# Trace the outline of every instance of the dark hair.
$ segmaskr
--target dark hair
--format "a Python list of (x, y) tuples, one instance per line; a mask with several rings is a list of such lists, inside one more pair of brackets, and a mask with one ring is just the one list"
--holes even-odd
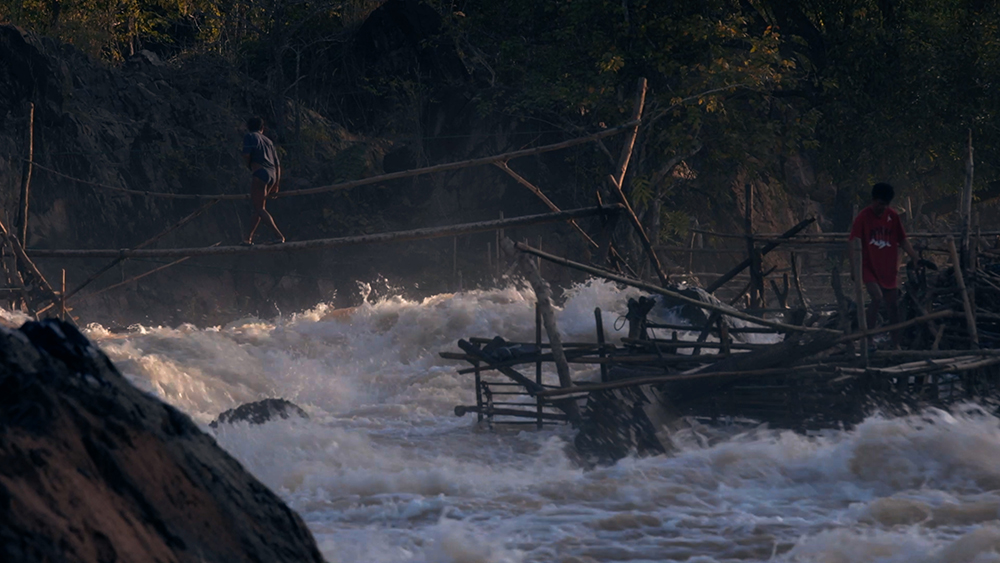
[(248, 131), (253, 132), (262, 131), (264, 123), (262, 118), (254, 116), (248, 119), (246, 124)]
[(872, 199), (882, 201), (886, 203), (890, 203), (894, 197), (895, 193), (893, 186), (887, 183), (876, 183), (872, 189)]

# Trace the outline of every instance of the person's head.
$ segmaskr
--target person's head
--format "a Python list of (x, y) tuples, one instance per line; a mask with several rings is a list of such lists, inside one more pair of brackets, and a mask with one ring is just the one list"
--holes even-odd
[(877, 213), (881, 213), (881, 211), (888, 207), (894, 197), (895, 193), (893, 186), (887, 183), (876, 183), (872, 189), (872, 204), (873, 210)]
[(247, 128), (249, 132), (262, 132), (264, 124), (263, 119), (255, 116), (248, 119), (246, 123)]

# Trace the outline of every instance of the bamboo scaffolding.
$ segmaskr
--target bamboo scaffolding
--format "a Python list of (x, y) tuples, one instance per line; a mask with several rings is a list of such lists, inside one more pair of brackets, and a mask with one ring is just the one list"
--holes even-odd
[(65, 250), (43, 249), (32, 249), (31, 254), (38, 258), (172, 258), (186, 256), (215, 256), (237, 254), (252, 254), (282, 252), (293, 252), (344, 247), (356, 245), (388, 243), (421, 240), (492, 231), (499, 229), (547, 224), (617, 212), (622, 209), (617, 205), (600, 206), (553, 213), (525, 216), (507, 219), (375, 234), (292, 242), (270, 245), (206, 247), (165, 249), (126, 249), (117, 250), (107, 249), (69, 249)]
[[(551, 299), (551, 291), (549, 285), (541, 276), (535, 261), (528, 259), (527, 255), (517, 252), (510, 238), (505, 237), (502, 242), (502, 247), (505, 254), (519, 263), (534, 291), (536, 296), (536, 304), (541, 320), (549, 339), (553, 360), (556, 366), (561, 387), (569, 387), (573, 385), (565, 353), (562, 344), (562, 339), (557, 326)], [(579, 424), (581, 417), (579, 409), (575, 402), (566, 403), (563, 408), (571, 422), (575, 425)]]
[(612, 274), (599, 269), (542, 252), (522, 243), (514, 243), (519, 250), (533, 254), (551, 262), (589, 273), (596, 276), (658, 294), (711, 311), (717, 311), (725, 315), (744, 320), (763, 326), (768, 326), (776, 329), (780, 332), (807, 332), (814, 333), (838, 334), (842, 332), (828, 329), (798, 326), (790, 325), (745, 314), (736, 310), (693, 299), (676, 292), (639, 281)]
[[(809, 218), (802, 221), (784, 233), (775, 241), (769, 243), (760, 250), (761, 256), (765, 255), (779, 246), (782, 242), (795, 236), (802, 230), (815, 221), (815, 218)], [(712, 293), (752, 264), (752, 258), (747, 258), (742, 262), (718, 279), (713, 282), (706, 290), (708, 293)], [(748, 238), (745, 234), (742, 238)]]

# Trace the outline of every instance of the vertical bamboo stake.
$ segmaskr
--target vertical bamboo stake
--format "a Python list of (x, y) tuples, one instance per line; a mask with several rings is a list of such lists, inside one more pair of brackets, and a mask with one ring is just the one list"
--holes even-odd
[[(503, 273), (503, 263), (501, 259), (501, 242), (504, 238), (505, 234), (503, 229), (499, 229), (496, 233), (496, 277), (499, 278)], [(504, 217), (502, 209), (499, 213), (499, 219), (503, 219)]]
[[(854, 239), (850, 242), (854, 247), (854, 260), (852, 266), (852, 270), (855, 274), (854, 285), (858, 324), (860, 332), (867, 332), (868, 328), (867, 324), (865, 303), (863, 285), (863, 272), (862, 243), (860, 239)], [(868, 343), (867, 337), (860, 342), (861, 354), (865, 367), (867, 367), (869, 362)]]
[(22, 179), (18, 212), (17, 223), (15, 229), (22, 246), (27, 246), (28, 215), (30, 194), (30, 184), (33, 166), (33, 138), (34, 104), (29, 102), (28, 150), (28, 160), (23, 164), (22, 171)]
[[(540, 387), (542, 384), (542, 364), (541, 360), (542, 330), (542, 320), (541, 309), (536, 301), (535, 312), (535, 321), (536, 325), (535, 336), (536, 348), (540, 357), (536, 362), (536, 382)], [(536, 397), (536, 404), (537, 421), (536, 425), (538, 429), (542, 429), (543, 425), (543, 413), (542, 398)]]
[(753, 204), (754, 192), (752, 183), (745, 183), (745, 212), (744, 223), (747, 251), (750, 262), (749, 272), (750, 276), (750, 308), (756, 308), (759, 306), (760, 294), (760, 285), (759, 281), (760, 273), (760, 267), (755, 250), (753, 238)]
[(718, 328), (720, 336), (720, 340), (721, 346), (720, 353), (724, 356), (728, 357), (731, 353), (730, 338), (728, 326), (724, 319), (721, 316), (718, 321)]
[(953, 267), (956, 282), (962, 298), (964, 313), (973, 349), (979, 349), (979, 342), (977, 329), (974, 312), (972, 308), (958, 256), (953, 237), (948, 236), (946, 240)]
[(65, 321), (66, 315), (66, 270), (62, 268), (61, 273), (61, 289), (59, 297), (60, 301), (60, 319)]
[[(602, 312), (599, 307), (594, 310), (597, 340), (599, 347), (599, 357), (603, 359), (606, 357), (605, 344), (605, 337), (603, 325)], [(609, 367), (605, 362), (601, 362), (600, 366), (601, 374), (601, 381), (605, 382), (609, 381)]]
[(456, 235), (453, 239), (453, 287), (459, 289), (460, 289), (458, 282), (457, 253), (457, 244), (458, 238)]
[(962, 222), (961, 237), (962, 235), (961, 246), (961, 266), (955, 266), (963, 268), (967, 267), (969, 263), (968, 259), (970, 231), (970, 225), (972, 217), (972, 188), (974, 172), (973, 146), (972, 143), (972, 132), (969, 128), (968, 135), (966, 169), (966, 177), (963, 189), (960, 210)]
[(484, 417), (483, 412), (483, 403), (481, 379), (481, 372), (479, 359), (472, 361), (474, 372), (476, 392), (477, 412), (478, 422), (481, 423)]

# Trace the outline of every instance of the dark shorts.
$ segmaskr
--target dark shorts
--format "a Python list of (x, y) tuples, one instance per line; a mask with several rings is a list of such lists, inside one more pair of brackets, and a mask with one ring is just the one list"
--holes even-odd
[(262, 181), (265, 185), (265, 186), (269, 186), (275, 182), (276, 178), (275, 171), (272, 169), (261, 167), (253, 172), (253, 177), (254, 177)]

